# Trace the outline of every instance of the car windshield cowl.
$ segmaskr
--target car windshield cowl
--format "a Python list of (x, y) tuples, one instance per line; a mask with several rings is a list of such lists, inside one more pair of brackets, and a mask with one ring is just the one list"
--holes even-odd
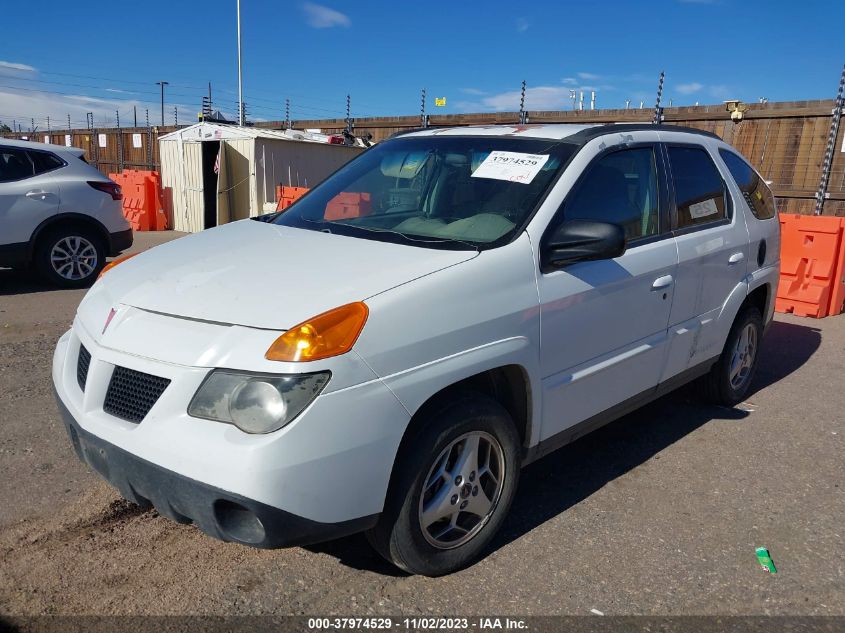
[(276, 224), (361, 238), (392, 242), (427, 248), (480, 250), (497, 247), (509, 242), (522, 231), (576, 150), (576, 144), (558, 140), (515, 138), (511, 136), (428, 136), (402, 137), (380, 143), (343, 167), (281, 214), (267, 219)]
[(361, 232), (377, 233), (382, 234), (386, 240), (422, 247), (440, 247), (461, 250), (468, 250), (479, 251), (478, 245), (468, 242), (455, 239), (417, 236), (389, 229), (376, 228), (339, 222), (333, 222), (317, 221), (303, 218), (304, 222), (317, 225), (318, 229), (324, 232), (352, 236), (362, 236)]

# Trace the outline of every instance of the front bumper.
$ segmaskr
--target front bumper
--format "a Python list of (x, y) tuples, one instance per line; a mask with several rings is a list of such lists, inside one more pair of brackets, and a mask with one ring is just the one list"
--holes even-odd
[[(53, 359), (53, 382), (62, 410), (67, 412), (82, 446), (92, 446), (82, 457), (130, 498), (143, 498), (156, 505), (164, 515), (195, 521), (207, 532), (220, 537), (221, 508), (235, 503), (271, 520), (273, 516), (296, 517), (308, 522), (311, 541), (365, 526), (382, 511), (394, 458), (410, 416), (391, 392), (379, 379), (359, 381), (364, 372), (353, 370), (354, 357), (315, 369), (333, 371), (329, 385), (295, 420), (277, 432), (252, 436), (229, 424), (192, 417), (186, 413), (190, 401), (212, 366), (243, 368), (237, 358), (255, 347), (265, 349), (270, 343), (259, 338), (273, 335), (240, 327), (198, 323), (121, 306), (105, 332), (92, 333), (82, 323), (97, 316), (96, 301), (85, 299), (72, 329), (59, 339)], [(171, 381), (138, 424), (105, 411), (105, 400), (112, 377), (118, 366)], [(81, 346), (90, 354), (86, 380), (81, 382), (78, 371)], [(298, 542), (301, 537), (284, 535), (261, 546)], [(100, 448), (105, 453), (108, 472), (99, 467)], [(190, 494), (184, 493), (186, 481), (192, 485)], [(260, 544), (265, 539), (249, 537)]]
[(225, 541), (232, 541), (260, 548), (275, 548), (321, 542), (359, 532), (374, 526), (378, 518), (377, 514), (338, 523), (320, 523), (245, 497), (196, 481), (155, 465), (109, 443), (82, 429), (56, 393), (57, 405), (77, 456), (85, 463), (120, 491), (123, 497), (143, 507), (153, 506), (160, 514), (180, 523), (193, 523), (209, 536)]

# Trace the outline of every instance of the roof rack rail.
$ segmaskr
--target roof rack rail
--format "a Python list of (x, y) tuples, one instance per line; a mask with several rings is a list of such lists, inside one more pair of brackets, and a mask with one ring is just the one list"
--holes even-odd
[(656, 131), (681, 132), (695, 134), (717, 139), (722, 140), (717, 134), (704, 130), (684, 126), (649, 123), (611, 123), (597, 125), (581, 131), (569, 137), (568, 140), (573, 140), (582, 142), (586, 142), (595, 138), (609, 134), (618, 133), (623, 133), (629, 131)]

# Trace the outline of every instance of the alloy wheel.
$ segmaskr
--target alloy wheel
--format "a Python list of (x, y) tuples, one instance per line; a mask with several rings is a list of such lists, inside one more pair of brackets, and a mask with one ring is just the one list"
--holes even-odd
[(733, 389), (738, 390), (742, 387), (749, 378), (753, 367), (757, 351), (757, 330), (753, 323), (746, 324), (737, 340), (732, 356), (730, 364), (730, 384)]
[(59, 276), (71, 281), (78, 281), (91, 276), (96, 269), (98, 262), (98, 256), (95, 246), (87, 239), (80, 236), (68, 236), (59, 240), (52, 248), (50, 254), (50, 263), (53, 269)]
[(466, 543), (482, 529), (494, 512), (502, 492), (505, 479), (505, 465), (503, 449), (497, 439), (488, 433), (478, 431), (464, 434), (451, 442), (438, 456), (424, 481), (419, 504), (419, 521), (424, 537), (429, 544), (439, 549), (451, 549)]

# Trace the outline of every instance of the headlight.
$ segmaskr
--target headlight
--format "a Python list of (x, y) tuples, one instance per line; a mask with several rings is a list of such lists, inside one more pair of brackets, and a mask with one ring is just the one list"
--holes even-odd
[(192, 416), (233, 424), (247, 433), (268, 433), (280, 429), (296, 418), (324, 388), (330, 377), (330, 372), (291, 375), (257, 374), (218, 369), (211, 372), (192, 399), (187, 412)]

